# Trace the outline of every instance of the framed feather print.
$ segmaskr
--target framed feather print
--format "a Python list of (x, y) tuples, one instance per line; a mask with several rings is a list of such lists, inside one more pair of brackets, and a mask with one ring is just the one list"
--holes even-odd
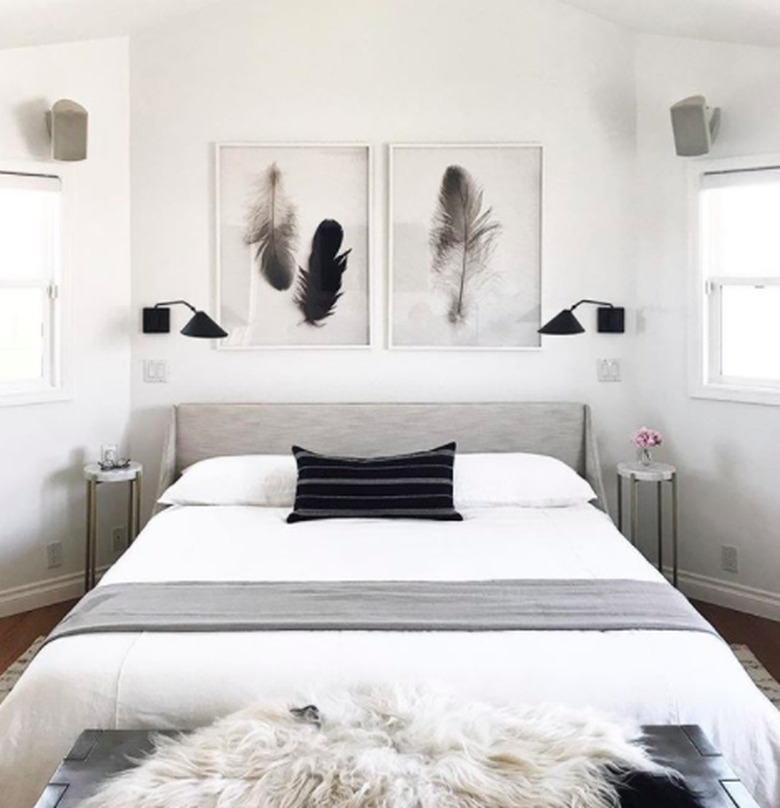
[(365, 347), (370, 344), (369, 291), (371, 150), (367, 144), (217, 144), (216, 155), (217, 275), (219, 319), (230, 335), (219, 344), (221, 349), (329, 347)]
[(443, 145), (403, 144), (390, 146), (389, 236), (390, 240), (389, 344), (391, 348), (521, 350), (539, 348), (541, 281), (542, 147), (534, 144), (485, 144)]

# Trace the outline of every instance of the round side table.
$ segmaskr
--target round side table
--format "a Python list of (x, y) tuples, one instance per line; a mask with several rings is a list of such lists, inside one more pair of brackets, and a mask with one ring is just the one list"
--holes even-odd
[(658, 569), (663, 575), (664, 530), (663, 505), (663, 483), (669, 483), (671, 487), (672, 560), (673, 586), (678, 587), (678, 493), (676, 468), (670, 464), (656, 463), (645, 464), (637, 462), (618, 463), (617, 472), (618, 515), (618, 527), (623, 533), (623, 479), (627, 480), (629, 487), (629, 530), (627, 536), (635, 546), (638, 536), (638, 502), (637, 489), (640, 482), (656, 483), (657, 531), (657, 541)]
[(103, 470), (98, 463), (87, 464), (84, 468), (84, 477), (87, 483), (87, 522), (85, 578), (85, 592), (90, 591), (96, 584), (97, 525), (97, 489), (100, 484), (130, 482), (128, 517), (128, 542), (131, 543), (138, 533), (140, 521), (140, 490), (143, 468), (141, 463), (133, 461), (125, 468)]

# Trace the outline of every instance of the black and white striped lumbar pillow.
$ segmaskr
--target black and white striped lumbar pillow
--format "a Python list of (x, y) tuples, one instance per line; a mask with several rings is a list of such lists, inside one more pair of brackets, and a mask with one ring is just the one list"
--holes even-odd
[(461, 521), (462, 517), (453, 507), (453, 474), (456, 446), (454, 442), (427, 451), (397, 456), (366, 458), (331, 457), (314, 453), (297, 446), (291, 447), (299, 468), (294, 510), (286, 519), (290, 522), (329, 518), (408, 518), (447, 521)]

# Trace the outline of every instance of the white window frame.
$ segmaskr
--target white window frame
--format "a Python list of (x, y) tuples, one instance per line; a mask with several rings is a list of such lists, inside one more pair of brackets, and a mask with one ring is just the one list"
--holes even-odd
[[(47, 162), (16, 162), (0, 161), (0, 174), (15, 174), (58, 178), (61, 183), (59, 229), (59, 251), (55, 257), (53, 278), (38, 284), (47, 293), (48, 311), (44, 323), (44, 342), (47, 348), (44, 358), (44, 380), (0, 383), (0, 407), (62, 401), (70, 399), (68, 368), (70, 321), (69, 251), (68, 245), (71, 185), (71, 171), (69, 167)], [(17, 286), (28, 288), (35, 286), (35, 282), (14, 283), (0, 281), (0, 286), (6, 288)]]
[(768, 169), (780, 169), (780, 154), (747, 157), (699, 160), (690, 163), (688, 168), (690, 281), (689, 291), (689, 392), (691, 397), (697, 398), (780, 406), (780, 383), (769, 380), (724, 377), (720, 372), (720, 335), (722, 292), (724, 286), (741, 285), (759, 286), (780, 285), (780, 279), (742, 277), (738, 278), (706, 277), (703, 262), (700, 198), (701, 178), (707, 173)]

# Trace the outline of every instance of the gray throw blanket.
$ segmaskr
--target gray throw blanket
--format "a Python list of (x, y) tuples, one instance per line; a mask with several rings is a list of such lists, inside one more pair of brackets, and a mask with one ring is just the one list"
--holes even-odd
[(47, 642), (72, 635), (116, 632), (343, 631), (611, 631), (634, 630), (707, 632), (718, 635), (681, 594), (665, 583), (627, 580), (491, 580), (487, 581), (220, 582), (131, 583), (101, 586), (86, 595), (48, 637)]

